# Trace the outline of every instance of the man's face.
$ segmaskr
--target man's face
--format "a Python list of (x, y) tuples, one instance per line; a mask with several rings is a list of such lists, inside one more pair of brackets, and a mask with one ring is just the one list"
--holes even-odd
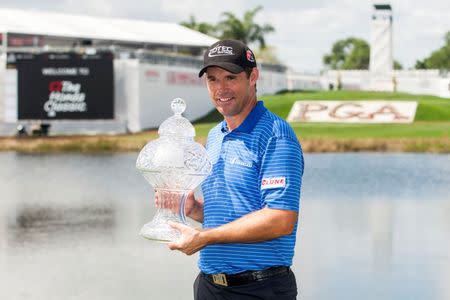
[(206, 74), (207, 75), (206, 79), (208, 91), (213, 103), (218, 111), (225, 117), (234, 117), (244, 112), (250, 111), (256, 101), (255, 88), (256, 81), (258, 77), (258, 71), (254, 68), (248, 79), (246, 72), (235, 74), (218, 67), (208, 67)]

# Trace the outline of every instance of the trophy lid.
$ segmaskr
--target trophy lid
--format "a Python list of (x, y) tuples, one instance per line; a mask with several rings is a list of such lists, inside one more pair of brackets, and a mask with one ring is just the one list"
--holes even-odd
[(183, 117), (182, 114), (186, 108), (186, 104), (184, 100), (180, 98), (175, 98), (171, 103), (171, 108), (174, 114), (174, 115), (165, 120), (160, 126), (158, 132), (159, 136), (187, 137), (191, 137), (191, 138), (195, 136), (195, 129), (188, 119)]

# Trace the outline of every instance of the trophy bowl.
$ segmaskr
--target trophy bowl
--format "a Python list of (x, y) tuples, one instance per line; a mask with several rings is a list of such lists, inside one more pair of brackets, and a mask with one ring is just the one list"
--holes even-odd
[(200, 144), (194, 141), (195, 130), (191, 123), (181, 115), (186, 109), (185, 101), (179, 97), (172, 101), (171, 106), (174, 115), (165, 120), (158, 129), (159, 139), (148, 142), (140, 152), (136, 162), (136, 167), (155, 190), (156, 204), (156, 213), (152, 221), (143, 226), (139, 234), (146, 238), (162, 242), (176, 241), (180, 236), (179, 231), (171, 227), (167, 221), (171, 221), (186, 224), (185, 204), (188, 194), (192, 191), (211, 173), (212, 165), (205, 148)]

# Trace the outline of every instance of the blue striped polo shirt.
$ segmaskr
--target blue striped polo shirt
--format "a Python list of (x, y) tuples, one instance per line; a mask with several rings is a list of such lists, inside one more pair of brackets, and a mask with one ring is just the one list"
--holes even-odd
[[(303, 156), (301, 147), (294, 132), (288, 123), (265, 108), (262, 101), (258, 101), (255, 107), (237, 129), (228, 132), (225, 121), (220, 123), (209, 132), (206, 148), (213, 164), (212, 174), (205, 180), (202, 186), (204, 197), (204, 217), (203, 228), (214, 228), (230, 222), (252, 212), (266, 207), (276, 209), (299, 211), (301, 180), (303, 172)], [(266, 241), (254, 243), (215, 244), (204, 247), (200, 252), (199, 267), (206, 274), (223, 273), (233, 274), (249, 270), (259, 270), (274, 266), (291, 266), (293, 258), (297, 227), (297, 223), (294, 231), (289, 235)]]

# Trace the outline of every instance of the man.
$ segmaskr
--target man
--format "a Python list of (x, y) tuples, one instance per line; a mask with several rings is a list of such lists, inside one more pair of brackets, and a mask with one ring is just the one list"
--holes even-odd
[(296, 299), (297, 291), (295, 276), (290, 269), (294, 252), (299, 205), (301, 179), (303, 172), (303, 157), (300, 145), (293, 131), (287, 122), (268, 111), (256, 97), (256, 84), (259, 74), (253, 52), (244, 44), (235, 40), (222, 40), (210, 46), (204, 54), (204, 65), (198, 76), (206, 75), (206, 83), (209, 94), (217, 110), (224, 116), (224, 120), (209, 132), (206, 148), (213, 163), (212, 173), (202, 185), (204, 199), (195, 199), (191, 193), (186, 206), (186, 212), (189, 217), (203, 223), (203, 229), (193, 228), (177, 223), (170, 223), (183, 234), (178, 241), (169, 243), (169, 249), (178, 250), (190, 255), (200, 250), (199, 267), (201, 271), (194, 284), (194, 299)]

